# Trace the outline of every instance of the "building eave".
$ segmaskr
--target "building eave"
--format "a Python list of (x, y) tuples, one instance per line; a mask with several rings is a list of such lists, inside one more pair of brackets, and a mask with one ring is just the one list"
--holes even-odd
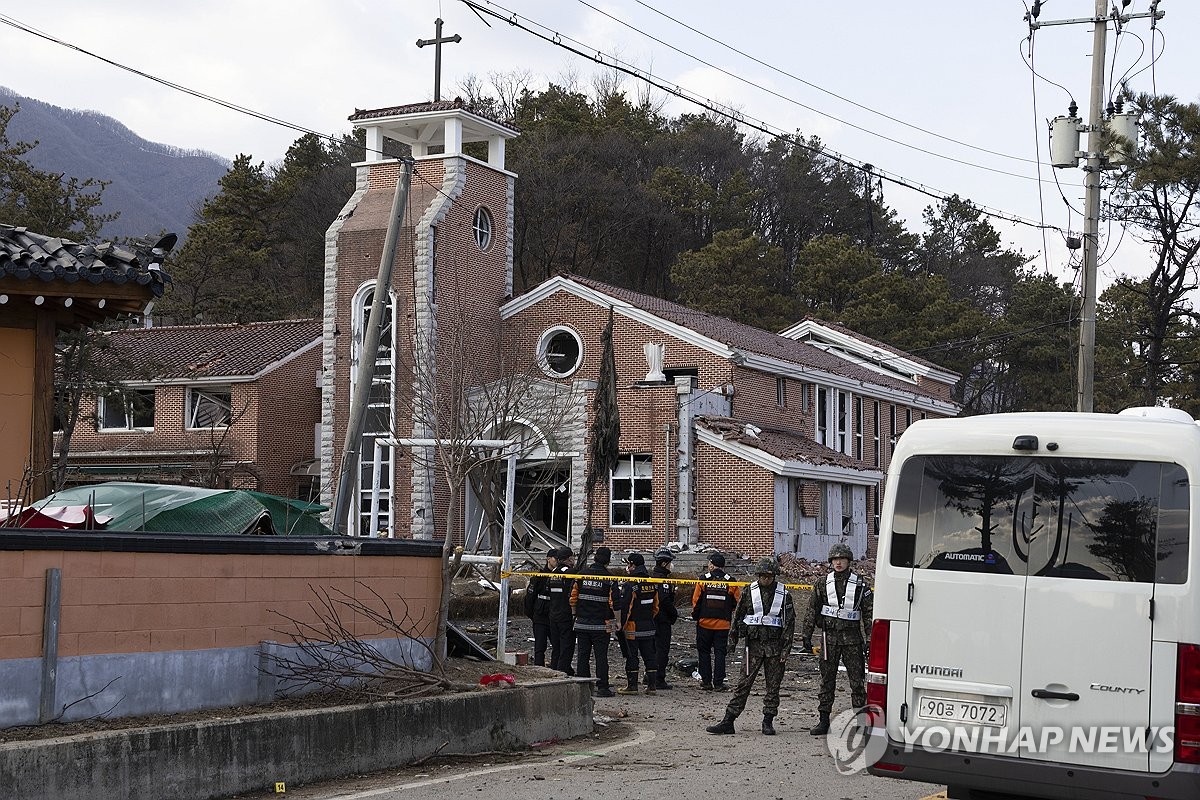
[(665, 319), (629, 303), (561, 276), (554, 276), (530, 291), (504, 304), (501, 308), (501, 318), (505, 320), (561, 291), (566, 292), (602, 308), (613, 308), (615, 313), (669, 335), (725, 359), (732, 359), (735, 351), (723, 343)]
[(814, 464), (806, 461), (781, 459), (757, 448), (735, 441), (724, 439), (721, 435), (698, 426), (696, 430), (698, 440), (711, 445), (740, 459), (770, 471), (775, 475), (868, 486), (878, 485), (884, 479), (884, 473), (874, 469), (861, 470), (838, 466)]

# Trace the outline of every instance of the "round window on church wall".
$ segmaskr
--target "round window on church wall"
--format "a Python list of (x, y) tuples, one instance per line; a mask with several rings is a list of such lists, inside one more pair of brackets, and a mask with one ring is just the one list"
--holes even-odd
[(582, 359), (582, 344), (577, 332), (561, 325), (548, 330), (542, 334), (538, 347), (538, 357), (543, 370), (552, 377), (566, 377), (578, 368)]
[(486, 251), (489, 247), (491, 242), (493, 225), (490, 213), (487, 209), (481, 206), (476, 211), (474, 216), (473, 229), (475, 240), (480, 249)]

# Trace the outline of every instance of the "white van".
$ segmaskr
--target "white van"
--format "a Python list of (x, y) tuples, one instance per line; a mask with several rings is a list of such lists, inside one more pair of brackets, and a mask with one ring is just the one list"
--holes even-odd
[(868, 666), (868, 702), (883, 708), (873, 719), (866, 750), (875, 775), (948, 785), (950, 798), (1032, 797), (1101, 800), (1200, 797), (1200, 546), (1192, 547), (1193, 531), (1200, 531), (1200, 427), (1181, 410), (1145, 407), (1116, 415), (1056, 413), (1007, 414), (917, 422), (900, 439), (891, 464), (880, 525), (872, 638)]

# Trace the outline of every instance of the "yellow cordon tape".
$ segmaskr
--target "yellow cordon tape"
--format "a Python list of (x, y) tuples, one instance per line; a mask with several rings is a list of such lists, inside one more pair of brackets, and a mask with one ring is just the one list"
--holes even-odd
[[(559, 573), (529, 572), (513, 571), (502, 571), (500, 577), (507, 578), (515, 576), (561, 578), (609, 580), (624, 582), (637, 582), (666, 583), (684, 585), (711, 584), (717, 583), (733, 586), (748, 586), (753, 581), (720, 581), (709, 579), (694, 579), (630, 576)], [(804, 589), (813, 590), (813, 586), (809, 584), (795, 584), (781, 583), (787, 589)]]

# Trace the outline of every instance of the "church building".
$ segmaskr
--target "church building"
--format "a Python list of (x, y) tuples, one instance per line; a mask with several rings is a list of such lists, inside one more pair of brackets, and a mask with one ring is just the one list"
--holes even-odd
[[(881, 491), (895, 441), (916, 420), (958, 414), (950, 392), (959, 375), (837, 325), (809, 319), (776, 334), (578, 275), (560, 274), (513, 297), (513, 208), (518, 176), (505, 168), (505, 146), (519, 131), (474, 112), (457, 100), (358, 111), (349, 119), (366, 133), (366, 157), (357, 166), (357, 189), (327, 233), (319, 452), (323, 502), (331, 503), (341, 467), (350, 407), (366, 327), (402, 163), (385, 155), (392, 141), (411, 147), (412, 171), (373, 371), (352, 503), (344, 523), (351, 533), (430, 539), (450, 535), (474, 543), (496, 518), (497, 495), (486, 481), (467, 481), (456, 509), (437, 450), (411, 441), (515, 438), (521, 442), (514, 510), (520, 525), (577, 546), (590, 520), (596, 539), (615, 549), (706, 545), (751, 556), (788, 552), (822, 560), (832, 542), (848, 542), (857, 556), (872, 551)], [(609, 474), (595, 476), (591, 504), (586, 493), (593, 408), (601, 373), (604, 331), (611, 318), (620, 426), (619, 458)]]

